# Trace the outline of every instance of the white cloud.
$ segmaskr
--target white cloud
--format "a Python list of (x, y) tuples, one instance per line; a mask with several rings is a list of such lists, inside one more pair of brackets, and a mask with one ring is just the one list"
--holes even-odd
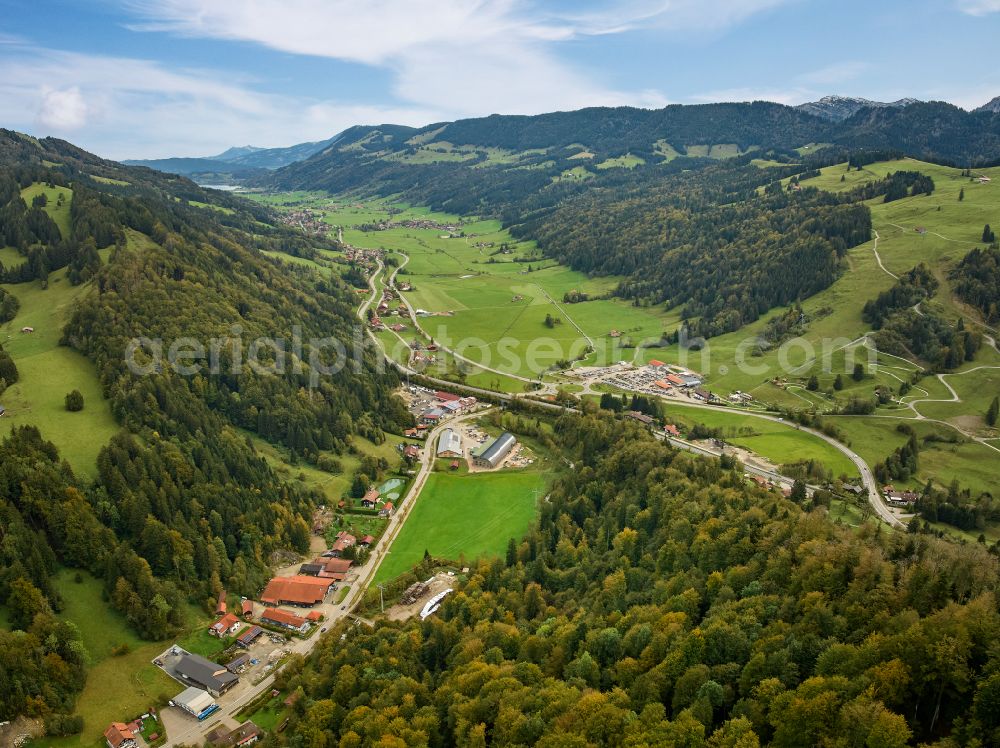
[(600, 0), (593, 9), (567, 13), (527, 0), (251, 0), (123, 0), (128, 8), (142, 19), (132, 28), (254, 43), (289, 53), (342, 60), (387, 68), (395, 74), (393, 90), (398, 99), (458, 116), (481, 115), (499, 111), (526, 114), (596, 105), (663, 106), (667, 99), (657, 91), (621, 91), (605, 85), (594, 72), (581, 71), (562, 62), (555, 54), (554, 42), (643, 28), (714, 30), (735, 24), (755, 14), (792, 0)]
[(968, 15), (979, 16), (983, 16), (1000, 12), (1000, 0), (958, 0), (957, 5), (960, 10)]
[(59, 131), (74, 130), (81, 128), (86, 123), (87, 115), (87, 107), (79, 87), (74, 86), (64, 89), (57, 89), (43, 88), (37, 118), (40, 125)]
[(386, 122), (417, 125), (443, 118), (440, 111), (410, 106), (373, 107), (264, 94), (253, 90), (247, 82), (219, 83), (223, 76), (211, 70), (168, 70), (148, 60), (79, 54), (22, 45), (8, 55), (0, 55), (0, 120), (7, 126), (39, 133), (67, 135), (84, 147), (111, 158), (159, 157), (179, 155), (211, 155), (237, 143), (275, 146), (322, 139), (355, 124)]

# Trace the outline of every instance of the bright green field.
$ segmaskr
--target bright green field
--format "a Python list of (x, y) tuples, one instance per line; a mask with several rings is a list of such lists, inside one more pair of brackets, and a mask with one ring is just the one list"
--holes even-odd
[(503, 554), (510, 538), (519, 538), (526, 533), (535, 517), (537, 492), (539, 497), (546, 487), (543, 473), (526, 471), (503, 471), (498, 473), (484, 473), (461, 475), (438, 473), (430, 475), (417, 502), (376, 575), (376, 582), (392, 579), (404, 573), (420, 562), (426, 549), (435, 557), (456, 560), (463, 556), (470, 561), (476, 557)]
[(948, 487), (956, 478), (961, 487), (971, 489), (974, 494), (986, 491), (995, 494), (1000, 453), (976, 442), (965, 440), (958, 444), (943, 442), (923, 442), (923, 438), (930, 434), (939, 434), (951, 439), (959, 434), (947, 425), (909, 419), (866, 417), (829, 417), (831, 422), (844, 434), (851, 448), (872, 465), (883, 460), (906, 441), (907, 436), (895, 430), (900, 423), (905, 423), (914, 429), (921, 444), (918, 460), (918, 471), (915, 477), (903, 485), (914, 488), (922, 488), (929, 479), (941, 487)]
[[(722, 409), (700, 409), (666, 403), (664, 409), (666, 417), (684, 426), (700, 423), (712, 428), (721, 428), (727, 441), (746, 448), (778, 465), (795, 463), (806, 460), (817, 460), (831, 470), (834, 476), (846, 475), (852, 478), (857, 476), (857, 470), (853, 463), (841, 452), (826, 442), (793, 426)], [(748, 428), (752, 434), (744, 433)]]
[[(48, 187), (42, 183), (35, 183), (21, 191), (21, 197), (29, 207), (33, 198), (39, 194), (44, 193), (47, 197), (47, 204), (44, 209), (58, 226), (63, 237), (68, 237), (71, 231), (70, 222), (70, 204), (72, 197), (72, 190), (68, 187)], [(64, 197), (63, 205), (57, 206), (58, 198), (61, 193)]]
[[(62, 330), (76, 300), (89, 291), (89, 285), (72, 286), (67, 279), (65, 269), (51, 274), (48, 288), (43, 290), (38, 282), (2, 286), (19, 299), (21, 306), (15, 319), (0, 327), (0, 341), (13, 358), (20, 374), (20, 381), (7, 389), (0, 398), (8, 413), (0, 420), (0, 437), (5, 436), (17, 425), (32, 424), (37, 426), (45, 438), (55, 443), (61, 454), (80, 475), (90, 477), (96, 475), (96, 459), (100, 450), (118, 430), (108, 402), (103, 398), (95, 367), (81, 353), (58, 345)], [(64, 397), (75, 388), (84, 395), (85, 406), (83, 411), (72, 413), (65, 410)], [(33, 327), (36, 332), (29, 334), (19, 333), (22, 327)]]

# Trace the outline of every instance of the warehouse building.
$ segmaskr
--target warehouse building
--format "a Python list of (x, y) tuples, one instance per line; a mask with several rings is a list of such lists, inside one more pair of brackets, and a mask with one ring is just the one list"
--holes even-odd
[(503, 461), (510, 453), (517, 443), (516, 438), (508, 432), (505, 432), (477, 455), (474, 456), (474, 464), (479, 467), (492, 469), (500, 465)]
[(440, 437), (438, 444), (437, 457), (442, 458), (460, 458), (462, 455), (462, 441), (460, 435), (453, 429), (444, 429)]
[(183, 682), (189, 683), (217, 697), (225, 693), (238, 682), (238, 677), (230, 672), (224, 667), (195, 654), (183, 653), (172, 667), (174, 676)]
[(204, 690), (194, 687), (190, 687), (171, 700), (172, 705), (185, 711), (199, 720), (203, 720), (219, 709), (219, 707), (210, 695)]

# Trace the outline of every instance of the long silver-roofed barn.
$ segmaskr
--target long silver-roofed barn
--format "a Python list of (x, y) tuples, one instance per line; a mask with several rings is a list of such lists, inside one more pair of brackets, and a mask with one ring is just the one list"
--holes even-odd
[(478, 467), (489, 468), (496, 468), (506, 458), (517, 443), (516, 437), (509, 432), (505, 432), (495, 440), (479, 454), (474, 457), (474, 462)]

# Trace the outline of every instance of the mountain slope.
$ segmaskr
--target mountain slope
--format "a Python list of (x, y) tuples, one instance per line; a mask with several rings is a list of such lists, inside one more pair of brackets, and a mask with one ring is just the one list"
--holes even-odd
[[(227, 589), (236, 594), (255, 594), (270, 575), (271, 554), (285, 549), (306, 552), (313, 507), (329, 499), (279, 478), (243, 431), (287, 447), (298, 459), (313, 463), (354, 449), (353, 438), (384, 439), (383, 428), (397, 430), (412, 421), (391, 393), (399, 382), (393, 373), (379, 370), (371, 350), (334, 376), (320, 376), (319, 368), (331, 355), (313, 349), (311, 339), (354, 339), (356, 294), (335, 273), (326, 277), (273, 260), (263, 252), (293, 252), (305, 258), (335, 248), (331, 242), (283, 227), (269, 210), (228, 194), (205, 190), (185, 179), (105, 161), (63, 141), (0, 131), (0, 233), (6, 256), (23, 255), (20, 265), (3, 269), (3, 291), (20, 302), (4, 328), (4, 376), (37, 347), (57, 342), (61, 335), (14, 335), (23, 317), (69, 284), (79, 284), (60, 342), (84, 354), (94, 365), (77, 376), (96, 376), (121, 429), (98, 453), (95, 480), (82, 481), (32, 424), (32, 412), (9, 408), (3, 423), (14, 427), (0, 447), (0, 512), (6, 537), (0, 556), (0, 604), (13, 610), (58, 611), (62, 603), (49, 581), (58, 564), (87, 570), (103, 581), (108, 600), (143, 638), (159, 640), (185, 626), (188, 610)], [(0, 671), (0, 720), (26, 711), (29, 695), (17, 684), (29, 676), (5, 662)], [(20, 191), (47, 184), (69, 197), (68, 217), (62, 228), (49, 218), (48, 206), (26, 205)], [(168, 352), (176, 340), (204, 351), (193, 372), (173, 367)], [(63, 711), (81, 685), (75, 669), (73, 681), (53, 695), (46, 708)], [(38, 637), (37, 648), (47, 647), (45, 630), (31, 614), (18, 614), (14, 624)], [(268, 340), (287, 346), (301, 334), (303, 350), (278, 358)], [(37, 387), (44, 373), (20, 377), (18, 387)], [(265, 341), (257, 366), (249, 357), (255, 340)], [(102, 406), (93, 400), (68, 419)], [(23, 667), (45, 657), (31, 653)], [(217, 366), (206, 357), (215, 344)], [(137, 339), (149, 341), (129, 354)]]
[(259, 170), (273, 170), (304, 159), (335, 143), (341, 136), (337, 135), (322, 141), (302, 143), (288, 147), (262, 148), (251, 146), (233, 147), (216, 156), (204, 157), (177, 157), (147, 160), (125, 160), (125, 164), (135, 166), (144, 166), (160, 171), (185, 175), (227, 174), (237, 177), (245, 177)]
[(862, 109), (869, 108), (904, 108), (919, 101), (912, 98), (905, 98), (892, 102), (880, 102), (863, 98), (832, 95), (821, 98), (815, 102), (809, 102), (796, 106), (797, 109), (834, 122), (840, 122), (849, 118)]

